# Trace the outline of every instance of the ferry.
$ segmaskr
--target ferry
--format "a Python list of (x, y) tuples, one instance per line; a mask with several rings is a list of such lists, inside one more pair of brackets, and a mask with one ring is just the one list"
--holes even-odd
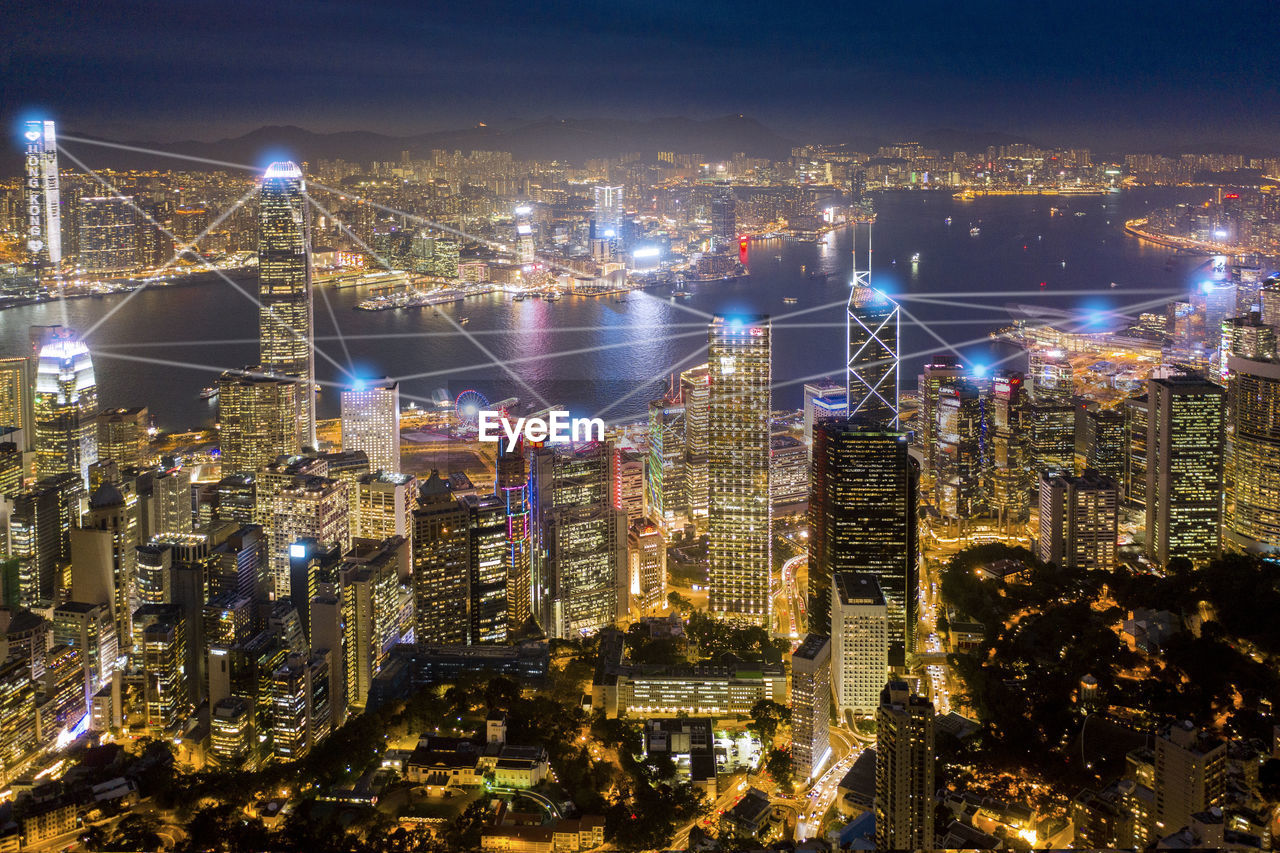
[(919, 264), (921, 256), (919, 252), (912, 254), (911, 261), (912, 264)]
[(215, 387), (204, 387), (199, 394), (199, 399), (206, 400), (217, 398), (219, 395), (219, 390)]
[(556, 301), (561, 299), (561, 294), (557, 291), (550, 291), (543, 295), (543, 298), (548, 301)]
[(979, 226), (975, 226), (970, 228), (969, 232), (970, 236), (975, 238), (979, 236), (981, 232)]
[(952, 217), (949, 216), (945, 218), (944, 223), (946, 226), (950, 226), (952, 223)]
[(798, 300), (796, 297), (790, 297), (790, 296), (783, 299), (784, 304), (792, 305), (797, 304)]

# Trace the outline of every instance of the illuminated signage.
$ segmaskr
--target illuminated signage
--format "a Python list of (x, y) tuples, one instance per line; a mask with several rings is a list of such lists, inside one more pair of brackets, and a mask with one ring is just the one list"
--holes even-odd
[(32, 254), (47, 258), (51, 266), (57, 266), (61, 259), (61, 243), (59, 190), (55, 127), (54, 122), (34, 120), (26, 122), (23, 136), (25, 145), (25, 231), (27, 248)]

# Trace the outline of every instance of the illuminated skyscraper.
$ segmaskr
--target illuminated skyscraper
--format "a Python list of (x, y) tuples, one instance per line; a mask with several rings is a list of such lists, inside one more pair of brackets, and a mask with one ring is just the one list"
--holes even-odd
[(1009, 524), (1025, 521), (1029, 516), (1030, 477), (1027, 468), (1027, 445), (1023, 424), (1025, 417), (1026, 397), (1022, 373), (998, 370), (992, 378), (988, 431), (991, 448), (987, 463), (987, 491), (993, 511), (1002, 523)]
[(934, 849), (935, 748), (934, 743), (934, 708), (928, 700), (912, 693), (906, 681), (890, 681), (882, 690), (876, 720), (875, 846), (877, 850)]
[(36, 430), (37, 477), (42, 478), (68, 472), (79, 474), (87, 485), (89, 479), (89, 469), (98, 459), (97, 437), (98, 395), (95, 374), (89, 351), (85, 344), (64, 334), (45, 344), (40, 351), (34, 399)]
[(624, 210), (623, 186), (598, 185), (594, 187), (594, 206), (595, 238), (600, 239), (615, 239), (620, 236)]
[(394, 537), (378, 543), (357, 547), (344, 561), (341, 569), (342, 597), (342, 620), (344, 636), (346, 687), (345, 706), (363, 708), (373, 682), (389, 656), (392, 648), (400, 639), (399, 608), (400, 602), (399, 591), (400, 559), (409, 557), (405, 539)]
[(291, 596), (289, 556), (291, 547), (301, 539), (314, 539), (324, 548), (338, 545), (345, 551), (351, 544), (349, 516), (349, 484), (344, 481), (318, 476), (298, 476), (292, 484), (276, 493), (272, 502), (270, 568), (277, 599)]
[(849, 714), (867, 717), (873, 716), (878, 707), (880, 691), (885, 683), (889, 665), (889, 622), (886, 601), (875, 578), (871, 575), (841, 571), (833, 577), (831, 608), (832, 642), (831, 677), (834, 703), (840, 715)]
[(709, 327), (709, 357), (711, 392), (708, 409), (708, 503), (709, 611), (719, 616), (739, 619), (769, 627), (771, 616), (770, 575), (772, 564), (772, 508), (770, 484), (771, 328), (769, 316), (731, 318), (715, 317)]
[(736, 220), (736, 200), (733, 188), (729, 186), (720, 186), (715, 189), (711, 201), (711, 250), (717, 252), (731, 250), (737, 242)]
[(1145, 544), (1148, 558), (1158, 565), (1167, 566), (1171, 557), (1183, 557), (1198, 563), (1215, 555), (1220, 551), (1226, 391), (1202, 377), (1193, 375), (1149, 379), (1148, 384), (1148, 417), (1146, 491), (1147, 516)]
[(873, 575), (887, 604), (889, 639), (896, 660), (914, 651), (915, 591), (918, 579), (916, 510), (919, 478), (916, 462), (909, 455), (906, 434), (859, 422), (835, 421), (819, 424), (815, 430), (809, 505), (809, 627), (826, 634), (829, 628), (832, 575), (853, 571)]
[(1227, 361), (1229, 396), (1229, 439), (1225, 485), (1226, 501), (1225, 534), (1234, 545), (1245, 550), (1267, 552), (1280, 550), (1280, 364), (1228, 355)]
[(34, 361), (26, 357), (0, 358), (0, 427), (22, 429), (21, 451), (33, 449), (35, 439), (34, 416)]
[(77, 474), (66, 473), (38, 481), (15, 495), (9, 521), (9, 554), (18, 560), (20, 603), (29, 607), (38, 603), (55, 601), (64, 588), (63, 581), (64, 569), (71, 563), (70, 530), (79, 522), (82, 500), (85, 496), (84, 484)]
[(219, 376), (218, 385), (219, 394), (218, 405), (220, 425), (219, 439), (223, 474), (254, 474), (280, 456), (294, 456), (300, 452), (295, 415), (302, 390), (301, 384), (291, 379), (263, 375), (258, 368), (248, 368), (243, 371), (227, 371)]
[(259, 281), (261, 365), (263, 371), (294, 379), (301, 383), (294, 420), (299, 444), (305, 447), (315, 446), (314, 385), (314, 330), (309, 215), (302, 172), (293, 162), (275, 162), (266, 169), (261, 185), (259, 207)]
[(29, 120), (24, 125), (25, 164), (24, 169), (25, 205), (22, 231), (27, 249), (36, 265), (45, 270), (57, 270), (62, 259), (61, 209), (55, 123), (51, 121)]
[(521, 264), (529, 264), (535, 262), (535, 247), (531, 214), (533, 209), (525, 203), (514, 208), (513, 215), (515, 229), (516, 253), (517, 261)]
[(865, 283), (870, 273), (855, 271), (856, 281), (849, 300), (847, 312), (848, 357), (847, 366), (847, 399), (849, 418), (862, 418), (895, 430), (898, 424), (899, 371), (898, 349), (900, 316), (898, 304)]
[(809, 454), (812, 459), (813, 431), (817, 424), (829, 420), (848, 419), (847, 386), (824, 378), (818, 381), (803, 384), (804, 444), (810, 448)]
[(148, 431), (149, 422), (147, 406), (140, 407), (108, 409), (101, 412), (97, 422), (99, 460), (109, 460), (115, 463), (119, 472), (129, 468), (143, 468), (149, 441)]
[(218, 768), (251, 772), (257, 768), (256, 752), (254, 745), (253, 707), (249, 701), (240, 696), (230, 696), (217, 702), (210, 711), (210, 759)]
[(341, 393), (341, 417), (342, 447), (344, 451), (362, 450), (368, 455), (370, 470), (396, 474), (400, 473), (400, 410), (398, 384), (390, 379), (377, 382), (361, 382)]
[(979, 515), (985, 509), (983, 476), (987, 450), (983, 413), (983, 399), (978, 385), (967, 379), (958, 379), (939, 389), (936, 424), (937, 440), (935, 463), (935, 490), (937, 507), (944, 517), (963, 520)]
[(677, 524), (677, 517), (688, 509), (686, 474), (687, 449), (685, 441), (688, 431), (684, 406), (667, 399), (651, 401), (649, 407), (648, 452), (649, 456), (645, 474), (646, 480), (645, 502), (652, 517), (660, 523), (669, 526)]
[(1085, 467), (1095, 470), (1119, 483), (1123, 481), (1125, 464), (1126, 434), (1124, 412), (1121, 407), (1107, 409), (1090, 408), (1085, 413), (1083, 442), (1086, 449), (1085, 456)]
[(417, 508), (413, 511), (413, 577), (415, 604), (415, 638), (418, 644), (461, 645), (467, 642), (469, 627), (466, 614), (469, 592), (469, 539), (466, 510), (452, 495), (446, 482), (434, 469), (420, 489)]
[(937, 477), (938, 435), (938, 418), (939, 396), (942, 388), (952, 385), (965, 374), (958, 359), (951, 355), (941, 354), (933, 356), (918, 379), (921, 402), (921, 437), (924, 454), (924, 472), (926, 476)]
[(667, 586), (666, 579), (667, 557), (667, 544), (660, 527), (646, 519), (632, 523), (628, 535), (629, 583), (633, 606), (643, 614), (648, 614), (656, 608), (663, 609), (667, 606)]
[(138, 231), (135, 207), (131, 197), (80, 197), (76, 211), (79, 248), (76, 265), (86, 272), (118, 275), (135, 271), (140, 267), (137, 240)]
[(1116, 568), (1119, 512), (1119, 489), (1115, 480), (1089, 468), (1079, 477), (1063, 472), (1049, 471), (1042, 474), (1039, 483), (1039, 526), (1038, 555), (1043, 561), (1076, 568), (1111, 571)]
[(504, 503), (506, 523), (506, 552), (505, 556), (508, 626), (509, 634), (514, 634), (526, 623), (533, 613), (532, 596), (532, 525), (527, 464), (522, 444), (509, 451), (504, 444), (499, 444), (495, 493)]
[(822, 768), (830, 752), (829, 743), (831, 691), (831, 645), (829, 637), (810, 633), (791, 657), (792, 675), (790, 702), (792, 733), (792, 760), (797, 778), (808, 780), (814, 778)]
[(689, 514), (700, 532), (705, 529), (708, 506), (707, 456), (708, 448), (707, 420), (710, 397), (710, 373), (708, 364), (683, 371), (680, 378), (682, 400), (684, 404), (684, 437), (685, 455), (684, 466), (685, 500)]
[(499, 495), (481, 495), (471, 494), (459, 498), (467, 510), (469, 547), (469, 643), (504, 643), (508, 635), (507, 544), (506, 537), (507, 521), (505, 501)]
[(394, 536), (401, 536), (408, 542), (412, 535), (412, 513), (417, 495), (417, 483), (414, 476), (383, 471), (359, 476), (354, 486), (351, 513), (352, 537), (379, 541)]
[(1148, 399), (1146, 393), (1124, 400), (1124, 410), (1127, 445), (1124, 475), (1124, 498), (1128, 506), (1146, 512), (1146, 482), (1148, 415)]

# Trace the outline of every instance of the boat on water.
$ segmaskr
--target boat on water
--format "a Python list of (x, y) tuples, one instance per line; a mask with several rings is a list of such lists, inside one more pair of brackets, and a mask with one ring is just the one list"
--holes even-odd
[(969, 231), (970, 236), (975, 238), (979, 236), (981, 232), (979, 226), (972, 226)]
[(469, 322), (469, 317), (463, 317), (458, 319), (459, 325), (467, 325)]
[(946, 226), (950, 226), (952, 223), (952, 217), (949, 216), (945, 218), (944, 223)]
[(797, 304), (798, 300), (796, 297), (790, 297), (790, 296), (783, 299), (784, 304), (792, 305)]
[(543, 295), (543, 298), (548, 301), (556, 301), (561, 299), (561, 293), (554, 291), (550, 291)]
[(921, 256), (919, 252), (917, 252), (912, 255), (911, 259), (911, 263), (918, 264), (920, 261)]
[(213, 399), (218, 397), (219, 391), (217, 387), (205, 387), (200, 391), (199, 396), (200, 399), (205, 400)]

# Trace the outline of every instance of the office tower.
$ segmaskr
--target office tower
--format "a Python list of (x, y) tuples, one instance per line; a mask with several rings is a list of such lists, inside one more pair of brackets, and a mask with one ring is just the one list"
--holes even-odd
[(506, 548), (505, 559), (508, 624), (509, 635), (514, 637), (533, 615), (532, 598), (532, 523), (527, 464), (522, 443), (510, 451), (501, 443), (498, 453), (495, 493), (504, 504), (506, 523)]
[(786, 433), (781, 433), (770, 436), (770, 498), (775, 516), (795, 515), (803, 509), (808, 496), (809, 484), (809, 451), (800, 439)]
[(141, 407), (105, 409), (99, 413), (97, 424), (98, 459), (113, 461), (120, 471), (130, 468), (142, 468), (147, 463), (149, 440), (148, 432), (149, 416), (147, 407)]
[(22, 769), (37, 747), (36, 737), (37, 731), (36, 690), (28, 662), (19, 657), (12, 657), (0, 664), (0, 777), (10, 781)]
[(506, 534), (507, 528), (506, 503), (500, 496), (471, 494), (459, 497), (466, 509), (469, 545), (468, 569), (469, 579), (469, 643), (504, 643), (508, 637), (507, 548)]
[(140, 602), (144, 604), (164, 604), (172, 602), (171, 575), (173, 564), (173, 547), (163, 543), (148, 543), (137, 547), (135, 554), (137, 594)]
[(469, 538), (466, 508), (453, 497), (445, 480), (434, 469), (420, 489), (417, 508), (413, 512), (413, 576), (415, 607), (415, 639), (419, 645), (461, 645), (467, 642), (469, 627), (466, 614), (469, 592)]
[(646, 504), (652, 517), (668, 527), (677, 524), (677, 518), (688, 510), (685, 462), (688, 456), (685, 443), (686, 415), (683, 405), (665, 399), (653, 401), (649, 404), (648, 461), (646, 468)]
[(270, 529), (271, 545), (269, 562), (276, 598), (290, 597), (289, 554), (290, 546), (302, 539), (314, 539), (324, 547), (339, 546), (345, 551), (351, 545), (348, 483), (324, 477), (306, 475), (295, 478), (294, 482), (274, 495)]
[(716, 615), (769, 626), (771, 619), (770, 575), (772, 564), (772, 507), (769, 481), (771, 393), (771, 328), (768, 316), (733, 318), (717, 317), (710, 323), (709, 350), (711, 393), (708, 409), (708, 500), (709, 611)]
[(83, 673), (82, 685), (87, 707), (91, 706), (94, 695), (111, 681), (119, 654), (116, 628), (109, 606), (69, 600), (55, 607), (53, 615), (53, 642), (71, 644), (79, 650)]
[(1029, 357), (1029, 379), (1031, 396), (1039, 403), (1071, 404), (1074, 394), (1074, 383), (1073, 368), (1070, 362), (1060, 350), (1031, 350)]
[[(176, 729), (189, 707), (187, 703), (185, 629), (179, 608), (173, 605), (148, 605), (140, 608), (135, 618), (135, 623), (141, 618), (146, 626), (135, 624), (135, 631), (142, 649), (143, 688), (146, 724), (155, 736), (161, 736)], [(146, 613), (150, 609), (157, 611), (153, 614)]]
[(1192, 303), (1202, 320), (1203, 338), (1202, 342), (1206, 349), (1219, 346), (1219, 335), (1224, 319), (1237, 315), (1237, 283), (1230, 281), (1204, 282), (1201, 287), (1192, 291)]
[(900, 316), (898, 304), (868, 284), (869, 272), (855, 270), (855, 282), (847, 307), (847, 397), (849, 418), (859, 418), (893, 429), (898, 427), (898, 405), (900, 374), (898, 353)]
[(1124, 484), (1124, 498), (1128, 506), (1145, 512), (1146, 506), (1147, 431), (1148, 427), (1148, 399), (1146, 393), (1125, 399), (1123, 403), (1127, 444), (1125, 459)]
[(918, 378), (919, 391), (921, 398), (921, 445), (924, 452), (924, 475), (936, 477), (938, 438), (938, 412), (941, 389), (955, 383), (963, 377), (963, 370), (958, 359), (953, 356), (942, 354), (933, 356)]
[(816, 631), (832, 631), (830, 616), (832, 575), (853, 570), (874, 576), (887, 604), (890, 644), (908, 654), (913, 653), (916, 612), (916, 586), (918, 581), (916, 516), (918, 477), (916, 462), (909, 455), (906, 434), (859, 422), (834, 421), (821, 424), (815, 429), (809, 505), (809, 626)]
[(623, 186), (597, 185), (594, 189), (594, 238), (599, 239), (616, 239), (621, 233), (624, 211)]
[(343, 391), (341, 397), (341, 423), (342, 447), (343, 451), (362, 450), (368, 455), (370, 470), (396, 474), (400, 473), (400, 413), (398, 383), (388, 379), (375, 383), (359, 382), (353, 387)]
[(639, 520), (632, 523), (628, 532), (629, 588), (634, 608), (645, 615), (656, 609), (665, 609), (667, 601), (666, 569), (667, 565), (666, 541), (659, 526), (647, 520)]
[(304, 392), (301, 384), (291, 379), (263, 375), (258, 368), (247, 368), (242, 371), (226, 371), (218, 379), (219, 442), (223, 474), (253, 474), (280, 456), (295, 456), (301, 451), (296, 425), (296, 414), (300, 407), (299, 396)]
[(513, 209), (513, 223), (515, 228), (516, 254), (517, 262), (523, 265), (533, 263), (536, 258), (531, 207), (527, 205), (519, 205)]
[(1119, 483), (1124, 480), (1127, 439), (1124, 410), (1118, 407), (1110, 409), (1089, 408), (1085, 413), (1084, 427), (1085, 467), (1095, 470)]
[(1023, 431), (1025, 398), (1023, 374), (1012, 371), (996, 371), (992, 378), (990, 401), (988, 409), (988, 433), (990, 449), (987, 461), (987, 481), (986, 490), (991, 508), (1003, 526), (1025, 521), (1029, 516), (1030, 479), (1028, 475), (1026, 438)]
[(77, 473), (88, 484), (88, 468), (98, 460), (97, 439), (98, 395), (95, 375), (89, 351), (85, 344), (64, 333), (53, 338), (40, 349), (34, 399), (37, 463), (37, 477), (42, 478), (68, 472)]
[(33, 263), (42, 270), (58, 270), (62, 260), (62, 240), (61, 209), (55, 123), (51, 121), (29, 120), (24, 123), (24, 161), (25, 215), (22, 220), (22, 233)]
[(80, 649), (68, 642), (59, 642), (47, 650), (44, 676), (40, 686), (43, 693), (52, 698), (54, 705), (54, 721), (58, 731), (69, 731), (75, 728), (87, 712), (83, 666)]
[(1268, 278), (1259, 291), (1260, 315), (1261, 322), (1275, 329), (1280, 329), (1280, 279)]
[[(707, 418), (711, 391), (709, 365), (703, 365), (685, 371), (680, 375), (681, 396), (684, 406), (684, 438), (685, 456), (683, 470), (685, 497), (683, 502), (687, 505), (689, 514), (699, 532), (705, 529), (708, 506), (707, 455), (708, 449)], [(653, 514), (650, 506), (650, 518), (659, 518)]]
[(848, 415), (847, 388), (842, 384), (826, 379), (804, 384), (803, 395), (804, 442), (807, 447), (812, 447), (814, 426), (818, 423), (830, 420), (847, 419)]
[(543, 447), (532, 454), (530, 483), (535, 521), (535, 602), (539, 607), (538, 619), (549, 636), (566, 638), (587, 635), (615, 622), (626, 611), (627, 587), (626, 515), (613, 507), (609, 478), (612, 448), (608, 442), (573, 446), (557, 445)]
[(838, 571), (833, 577), (831, 607), (832, 643), (831, 662), (831, 682), (835, 707), (842, 720), (847, 715), (872, 718), (879, 705), (879, 695), (888, 674), (890, 629), (888, 605), (875, 576), (849, 571)]
[(1227, 375), (1226, 359), (1230, 356), (1266, 361), (1275, 359), (1277, 352), (1277, 333), (1275, 327), (1263, 323), (1258, 312), (1251, 312), (1244, 317), (1229, 317), (1223, 320), (1221, 325), (1222, 333), (1219, 356), (1223, 378)]
[(874, 812), (875, 822), (875, 845), (877, 850), (932, 849), (935, 845), (933, 828), (935, 783), (934, 708), (928, 700), (912, 693), (906, 682), (890, 680), (882, 690), (876, 716), (877, 733)]
[(274, 754), (278, 760), (293, 761), (305, 758), (317, 744), (328, 734), (330, 722), (329, 681), (329, 654), (325, 652), (308, 657), (300, 654), (290, 654), (285, 663), (272, 674), (270, 688)]
[(253, 706), (247, 699), (237, 696), (229, 696), (216, 703), (211, 709), (210, 728), (210, 760), (216, 767), (227, 770), (241, 770), (251, 772), (257, 769), (256, 751), (254, 747), (255, 728), (253, 724)]
[(1028, 460), (1031, 471), (1035, 474), (1051, 469), (1074, 470), (1076, 409), (1072, 403), (1033, 401), (1025, 407), (1023, 424), (1027, 442)]
[(235, 474), (222, 477), (217, 483), (213, 484), (206, 504), (203, 497), (199, 520), (203, 523), (214, 521), (233, 522), (239, 524), (253, 524), (257, 518), (257, 480), (252, 474)]
[(711, 200), (711, 251), (716, 252), (728, 251), (733, 248), (737, 240), (736, 217), (736, 198), (732, 186), (720, 186), (714, 190)]
[(1156, 740), (1154, 777), (1156, 829), (1159, 836), (1171, 834), (1190, 824), (1192, 815), (1206, 810), (1217, 803), (1224, 793), (1227, 745), (1224, 741), (1203, 734), (1189, 721), (1174, 724)]
[(259, 286), (261, 367), (264, 372), (297, 380), (300, 385), (294, 418), (298, 446), (307, 447), (315, 446), (314, 387), (315, 383), (313, 302), (311, 264), (310, 217), (302, 171), (293, 162), (277, 162), (270, 165), (263, 176), (259, 197)]
[(790, 702), (792, 733), (792, 762), (796, 777), (806, 781), (814, 778), (823, 767), (829, 754), (829, 738), (831, 691), (831, 641), (827, 636), (810, 633), (791, 656), (792, 674)]
[(1041, 560), (1064, 566), (1095, 570), (1112, 570), (1116, 567), (1119, 511), (1119, 489), (1115, 480), (1092, 469), (1088, 469), (1078, 477), (1065, 472), (1050, 470), (1041, 474), (1039, 481), (1039, 524), (1038, 555)]
[(90, 497), (88, 511), (70, 532), (71, 560), (71, 600), (108, 606), (115, 622), (121, 650), (128, 652), (132, 644), (131, 604), (136, 598), (136, 561), (138, 542), (135, 516), (129, 511), (124, 494), (114, 484), (104, 483)]
[(646, 480), (645, 459), (640, 452), (630, 448), (615, 447), (611, 459), (611, 489), (613, 496), (614, 507), (625, 512), (629, 524), (646, 516), (645, 493)]
[(1226, 360), (1228, 376), (1228, 413), (1229, 440), (1226, 460), (1224, 533), (1232, 544), (1244, 550), (1264, 552), (1280, 549), (1280, 364), (1231, 355)]
[[(24, 464), (24, 454), (19, 444), (9, 441), (0, 441), (0, 496), (11, 499), (22, 490), (27, 465)], [(0, 531), (0, 538), (5, 535)]]
[(322, 457), (306, 456), (281, 456), (261, 468), (254, 479), (254, 500), (253, 521), (262, 525), (266, 534), (270, 538), (273, 522), (275, 498), (283, 490), (295, 485), (301, 478), (310, 476), (327, 478), (331, 475), (328, 460)]
[(78, 473), (66, 473), (37, 481), (32, 487), (19, 491), (14, 497), (9, 522), (10, 555), (18, 560), (19, 598), (24, 607), (54, 601), (64, 589), (64, 571), (71, 563), (70, 531), (80, 518), (80, 506), (85, 494), (83, 482)]
[(938, 510), (944, 517), (963, 520), (980, 515), (986, 508), (983, 479), (987, 451), (984, 418), (984, 402), (979, 386), (967, 379), (958, 379), (939, 389), (936, 413), (935, 498)]
[[(407, 541), (397, 536), (384, 541), (358, 548), (344, 559), (340, 571), (342, 591), (341, 600), (346, 682), (345, 707), (363, 708), (374, 679), (379, 673), (401, 635), (399, 628), (401, 562), (408, 558)], [(464, 614), (455, 614), (455, 618), (464, 619)]]
[(80, 197), (76, 208), (78, 241), (77, 267), (87, 273), (123, 275), (138, 270), (138, 226), (133, 197), (126, 196), (108, 196), (104, 197)]
[(399, 536), (409, 540), (412, 534), (412, 514), (418, 489), (416, 479), (411, 475), (395, 473), (386, 470), (375, 473), (363, 474), (356, 480), (351, 511), (351, 534), (353, 538), (381, 540), (394, 536)]
[(0, 427), (22, 429), (21, 450), (28, 451), (34, 447), (35, 435), (34, 400), (35, 373), (33, 359), (22, 356), (11, 358), (0, 358)]
[(1196, 563), (1214, 556), (1220, 551), (1226, 391), (1198, 375), (1152, 378), (1148, 382), (1148, 420), (1146, 490), (1147, 509), (1146, 550), (1148, 558), (1160, 566), (1167, 566), (1171, 558), (1184, 557)]
[(192, 500), (192, 470), (174, 467), (156, 472), (152, 475), (148, 532), (153, 536), (179, 536), (192, 533), (193, 527)]

